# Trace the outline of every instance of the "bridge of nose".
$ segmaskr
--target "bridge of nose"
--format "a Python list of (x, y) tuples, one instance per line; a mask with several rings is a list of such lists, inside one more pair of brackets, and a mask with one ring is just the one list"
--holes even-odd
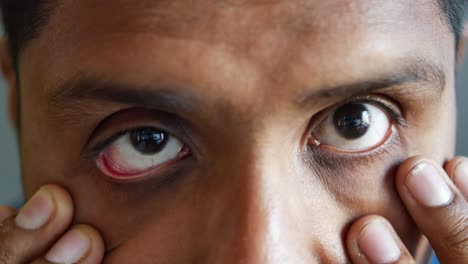
[[(231, 170), (218, 173), (215, 191), (213, 199), (218, 200), (219, 207), (212, 209), (216, 212), (216, 219), (212, 219), (212, 227), (215, 231), (208, 255), (207, 263), (312, 263), (313, 235), (307, 235), (307, 220), (305, 216), (307, 210), (306, 195), (304, 191), (300, 172), (291, 165), (290, 155), (283, 150), (272, 147), (263, 146), (257, 141), (257, 151), (244, 152), (244, 159), (232, 158)], [(317, 186), (317, 192), (322, 192), (321, 187)]]

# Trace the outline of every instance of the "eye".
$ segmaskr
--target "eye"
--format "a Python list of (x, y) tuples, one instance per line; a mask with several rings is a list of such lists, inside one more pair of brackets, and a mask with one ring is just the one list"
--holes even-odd
[(105, 174), (113, 178), (126, 180), (140, 177), (146, 173), (170, 164), (185, 157), (189, 154), (188, 148), (177, 138), (162, 130), (155, 128), (148, 127), (135, 129), (124, 133), (101, 151), (98, 157), (97, 162), (98, 168)]
[[(326, 114), (318, 125), (313, 129), (310, 141), (312, 145), (328, 147), (337, 150), (347, 152), (362, 152), (371, 150), (379, 146), (388, 140), (394, 131), (392, 119), (386, 111), (392, 107), (384, 107), (378, 106), (378, 103), (362, 102), (351, 102), (341, 106)], [(391, 113), (392, 116), (396, 114)]]

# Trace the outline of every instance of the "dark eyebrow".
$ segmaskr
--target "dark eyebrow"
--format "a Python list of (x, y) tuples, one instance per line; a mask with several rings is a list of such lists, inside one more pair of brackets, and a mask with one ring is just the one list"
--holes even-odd
[[(160, 110), (165, 112), (176, 113), (187, 116), (199, 111), (205, 105), (195, 91), (186, 87), (142, 85), (136, 85), (115, 81), (111, 78), (104, 75), (97, 75), (81, 73), (58, 85), (48, 95), (49, 102), (52, 107), (50, 109), (55, 116), (73, 120), (78, 116), (83, 116), (86, 111), (90, 112), (100, 110), (95, 105), (82, 103), (86, 101), (97, 103), (110, 103), (136, 106)], [(430, 92), (431, 96), (435, 98), (443, 93), (446, 81), (446, 77), (441, 67), (421, 60), (408, 60), (407, 63), (401, 63), (390, 71), (383, 74), (377, 74), (371, 78), (342, 85), (323, 87), (305, 93), (295, 98), (295, 102), (302, 107), (306, 105), (316, 105), (319, 100), (326, 101), (344, 99), (354, 96), (372, 93), (379, 90), (413, 82), (423, 82), (428, 85), (420, 85), (415, 89), (408, 89), (404, 86), (397, 92), (421, 96)]]
[(394, 87), (404, 84), (422, 82), (428, 85), (416, 90), (412, 89), (407, 89), (407, 87), (403, 87), (398, 92), (409, 94), (416, 94), (428, 91), (434, 96), (439, 96), (444, 92), (446, 80), (445, 73), (439, 65), (427, 62), (421, 59), (414, 59), (402, 64), (391, 71), (383, 74), (377, 74), (371, 78), (362, 81), (358, 81), (341, 85), (327, 87), (323, 87), (319, 90), (297, 96), (296, 103), (301, 106), (307, 105), (312, 101), (316, 101), (321, 98), (324, 99), (337, 99), (348, 98), (352, 96), (367, 94), (387, 88)]
[(145, 85), (131, 85), (114, 81), (103, 76), (84, 74), (79, 74), (65, 82), (60, 84), (49, 94), (49, 102), (58, 109), (73, 109), (76, 104), (81, 105), (81, 101), (88, 100), (95, 102), (107, 102), (118, 103), (128, 105), (137, 105), (141, 107), (154, 108), (160, 110), (172, 112), (193, 112), (197, 105), (198, 97), (189, 90), (182, 87), (166, 86), (159, 86), (157, 87)]

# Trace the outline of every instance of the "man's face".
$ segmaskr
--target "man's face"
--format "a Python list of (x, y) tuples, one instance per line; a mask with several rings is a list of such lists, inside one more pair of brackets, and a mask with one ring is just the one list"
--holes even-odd
[(393, 185), (394, 170), (402, 160), (419, 153), (441, 162), (453, 154), (455, 105), (454, 100), (454, 39), (435, 1), (343, 1), (291, 1), (128, 1), (64, 0), (54, 11), (43, 31), (21, 54), (19, 64), (21, 91), (21, 147), (25, 193), (29, 196), (44, 183), (55, 183), (67, 187), (74, 199), (76, 210), (74, 222), (94, 225), (102, 234), (107, 246), (107, 261), (115, 263), (285, 263), (346, 262), (343, 238), (349, 224), (358, 217), (368, 214), (382, 215), (392, 223), (409, 248), (414, 251), (420, 235), (401, 204)]

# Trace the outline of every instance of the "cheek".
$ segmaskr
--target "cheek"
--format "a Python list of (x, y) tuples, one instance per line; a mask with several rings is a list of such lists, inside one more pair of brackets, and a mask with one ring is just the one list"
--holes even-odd
[[(70, 149), (68, 144), (63, 144), (63, 140), (57, 131), (51, 128), (44, 114), (45, 111), (41, 108), (42, 104), (35, 99), (31, 99), (30, 96), (24, 96), (22, 100), (22, 118), (20, 148), (21, 156), (23, 184), (26, 197), (29, 197), (41, 186), (48, 183), (54, 183), (63, 181), (65, 177), (65, 164), (69, 164), (65, 160), (67, 155), (63, 154), (74, 152)], [(32, 105), (36, 106), (34, 110)]]
[(401, 162), (409, 157), (405, 150), (401, 149), (394, 153), (387, 155), (383, 158), (375, 161), (363, 167), (346, 170), (346, 174), (339, 173), (339, 183), (329, 183), (332, 192), (335, 196), (340, 208), (346, 212), (347, 223), (351, 224), (357, 219), (366, 215), (379, 215), (385, 217), (393, 226), (402, 240), (411, 252), (415, 252), (420, 236), (414, 223), (402, 203), (395, 187), (395, 172)]
[[(27, 83), (29, 78), (25, 77), (26, 81), (23, 84), (21, 91), (21, 124), (20, 145), (22, 172), (23, 186), (26, 197), (30, 197), (40, 186), (51, 183), (60, 184), (68, 182), (75, 178), (82, 159), (80, 156), (80, 151), (86, 136), (86, 128), (79, 129), (77, 125), (65, 124), (62, 122), (56, 122), (51, 116), (45, 96), (40, 93), (44, 88), (40, 86), (40, 80), (36, 86)], [(77, 169), (69, 169), (73, 167)]]
[(81, 148), (77, 144), (59, 132), (46, 129), (47, 125), (33, 126), (34, 122), (23, 121), (30, 124), (23, 127), (21, 142), (21, 151), (22, 173), (23, 184), (26, 197), (30, 197), (37, 189), (46, 184), (55, 184), (67, 186), (77, 182), (79, 174), (82, 170), (82, 159), (79, 155), (76, 150)]

